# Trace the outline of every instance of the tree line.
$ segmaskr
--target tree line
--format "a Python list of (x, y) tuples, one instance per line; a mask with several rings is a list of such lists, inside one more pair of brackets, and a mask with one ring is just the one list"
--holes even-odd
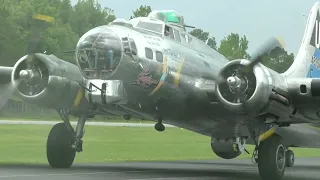
[[(100, 3), (95, 0), (79, 0), (73, 7), (70, 0), (1, 0), (0, 7), (0, 66), (13, 66), (17, 60), (26, 54), (26, 45), (31, 29), (32, 15), (37, 13), (44, 14), (51, 16), (55, 19), (54, 23), (41, 35), (41, 51), (47, 54), (54, 54), (60, 58), (75, 64), (74, 54), (66, 53), (64, 51), (74, 50), (78, 40), (83, 34), (94, 27), (107, 24), (116, 19), (116, 15), (113, 10), (107, 7), (102, 7)], [(223, 38), (218, 48), (215, 37), (208, 32), (197, 27), (188, 33), (207, 43), (212, 48), (222, 54), (230, 60), (241, 58), (245, 58), (250, 59), (250, 55), (247, 51), (249, 45), (249, 41), (245, 35), (241, 36), (234, 32)], [(277, 48), (272, 51), (264, 58), (263, 62), (266, 66), (271, 68), (280, 73), (285, 71), (292, 63), (294, 59), (293, 53), (289, 54), (283, 49)], [(146, 5), (142, 5), (132, 12), (132, 16), (127, 18), (130, 19), (137, 17), (147, 16), (152, 11), (152, 7)]]
[[(51, 26), (42, 34), (41, 45), (41, 51), (50, 54), (54, 54), (67, 61), (74, 63), (75, 61), (73, 54), (64, 53), (65, 51), (74, 50), (78, 39), (87, 31), (97, 26), (107, 24), (117, 18), (113, 10), (107, 7), (102, 7), (100, 3), (95, 0), (79, 0), (73, 7), (70, 0), (3, 0), (0, 4), (0, 53), (1, 65), (10, 66), (14, 65), (17, 59), (25, 55), (27, 38), (30, 32), (31, 20), (33, 14), (38, 13), (45, 14), (54, 17), (55, 23)], [(208, 45), (222, 54), (230, 60), (241, 58), (250, 58), (248, 51), (249, 41), (245, 35), (241, 37), (238, 33), (232, 32), (221, 40), (219, 48), (217, 45), (216, 38), (209, 33), (197, 27), (188, 33), (207, 43)], [(289, 54), (283, 49), (279, 48), (271, 51), (265, 58), (262, 63), (278, 72), (283, 72), (292, 64), (294, 57), (293, 53)], [(147, 16), (152, 11), (152, 7), (146, 5), (142, 5), (132, 12), (132, 16), (127, 18), (130, 19), (137, 17)]]

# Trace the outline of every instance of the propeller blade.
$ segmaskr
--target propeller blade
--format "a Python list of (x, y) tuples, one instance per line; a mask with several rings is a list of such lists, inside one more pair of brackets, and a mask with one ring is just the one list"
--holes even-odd
[(40, 46), (40, 37), (41, 33), (44, 29), (48, 27), (48, 23), (50, 23), (54, 22), (54, 19), (52, 17), (40, 14), (35, 14), (34, 16), (33, 14), (34, 23), (32, 27), (31, 32), (27, 46), (27, 53), (28, 55), (27, 60), (27, 64), (29, 64), (29, 65), (33, 62), (34, 58), (34, 53), (39, 52)]
[(4, 85), (5, 86), (0, 87), (0, 110), (5, 106), (8, 101), (12, 96), (15, 90), (15, 84), (18, 83), (19, 79), (18, 81), (17, 79), (15, 83), (12, 82)]
[(252, 71), (252, 68), (258, 63), (262, 61), (264, 56), (269, 53), (273, 50), (278, 47), (283, 48), (284, 48), (285, 50), (286, 46), (283, 40), (282, 39), (273, 37), (274, 38), (271, 38), (267, 41), (256, 51), (252, 57), (252, 59), (250, 63), (242, 69), (242, 72), (247, 72)]
[(16, 88), (22, 80), (29, 80), (33, 72), (32, 71), (32, 66), (34, 62), (34, 54), (38, 52), (39, 52), (40, 41), (40, 37), (41, 33), (48, 25), (50, 23), (54, 22), (54, 20), (52, 17), (40, 14), (34, 14), (32, 18), (34, 19), (34, 23), (31, 28), (31, 32), (27, 46), (27, 61), (26, 59), (27, 65), (27, 69), (20, 72), (20, 78), (9, 83), (1, 87), (0, 88), (0, 109), (2, 109), (10, 98), (11, 98)]

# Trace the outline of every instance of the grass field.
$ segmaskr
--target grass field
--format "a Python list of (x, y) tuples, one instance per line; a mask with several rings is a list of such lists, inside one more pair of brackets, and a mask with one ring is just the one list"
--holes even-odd
[[(210, 159), (218, 158), (213, 153), (210, 147), (210, 138), (190, 132), (186, 130), (177, 128), (167, 128), (165, 132), (160, 133), (151, 128), (109, 127), (105, 127), (87, 126), (84, 140), (84, 151), (78, 154), (75, 161), (76, 163), (91, 162), (129, 161), (167, 160), (187, 160)], [(1, 125), (0, 130), (1, 134), (0, 139), (0, 163), (47, 163), (45, 150), (46, 144), (46, 139), (51, 126), (43, 125)], [(303, 157), (315, 157), (320, 156), (320, 150), (312, 149), (299, 149), (295, 149), (296, 156)], [(250, 157), (250, 155), (244, 154), (239, 158), (245, 158)], [(248, 147), (249, 152), (252, 152), (253, 147)]]

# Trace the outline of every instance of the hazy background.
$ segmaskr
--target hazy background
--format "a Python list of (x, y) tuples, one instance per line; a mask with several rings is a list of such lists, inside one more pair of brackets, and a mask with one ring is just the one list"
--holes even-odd
[[(288, 48), (288, 52), (296, 54), (299, 48), (302, 38), (308, 14), (312, 6), (317, 0), (236, 0), (199, 0), (195, 1), (169, 0), (133, 0), (135, 1), (121, 0), (112, 1), (104, 0), (97, 0), (102, 5), (108, 7), (114, 10), (117, 18), (122, 18), (127, 19), (132, 15), (132, 11), (136, 9), (141, 5), (147, 5), (151, 6), (153, 10), (166, 9), (175, 10), (184, 15), (186, 23), (200, 28), (209, 33), (216, 38), (218, 45), (221, 39), (232, 32), (238, 33), (240, 36), (247, 35), (249, 42), (249, 53), (255, 50), (255, 46), (258, 46), (271, 36), (280, 36), (285, 40)], [(78, 0), (72, 0), (73, 4)]]

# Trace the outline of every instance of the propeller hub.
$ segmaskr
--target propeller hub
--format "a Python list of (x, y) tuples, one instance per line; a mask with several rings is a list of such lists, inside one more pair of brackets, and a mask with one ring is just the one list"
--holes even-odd
[(36, 72), (28, 69), (26, 70), (21, 70), (19, 73), (19, 75), (20, 79), (25, 81), (30, 85), (34, 85), (38, 83), (39, 83), (39, 82), (41, 79), (39, 72)]
[(241, 79), (235, 76), (230, 76), (232, 77), (228, 77), (227, 80), (227, 84), (231, 87), (239, 87), (241, 84)]
[(32, 73), (33, 75), (32, 71), (28, 70), (21, 70), (19, 74), (19, 77), (23, 80), (30, 80), (32, 77)]

